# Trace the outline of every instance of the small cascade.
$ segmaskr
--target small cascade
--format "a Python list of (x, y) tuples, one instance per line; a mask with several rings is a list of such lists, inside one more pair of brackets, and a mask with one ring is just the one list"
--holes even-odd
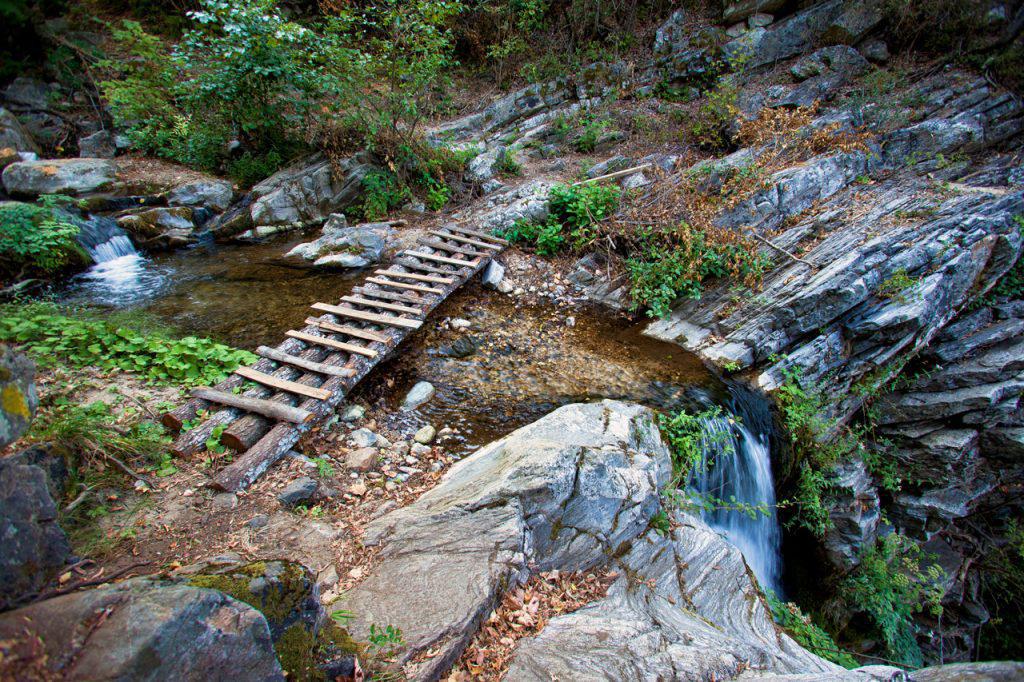
[(689, 487), (701, 495), (763, 509), (753, 516), (743, 511), (717, 508), (704, 512), (703, 517), (709, 525), (723, 533), (729, 541), (739, 548), (762, 586), (781, 595), (781, 533), (775, 507), (776, 501), (771, 464), (770, 437), (771, 422), (766, 407), (757, 405), (751, 397), (740, 394), (738, 390), (733, 392), (732, 416), (725, 412), (705, 420), (703, 446), (704, 460), (691, 476)]
[(94, 303), (116, 306), (126, 305), (151, 296), (161, 289), (163, 277), (144, 256), (138, 252), (125, 232), (110, 218), (95, 215), (84, 218), (75, 217), (75, 222), (79, 227), (78, 241), (94, 261), (94, 265), (73, 279), (73, 288), (83, 290)]

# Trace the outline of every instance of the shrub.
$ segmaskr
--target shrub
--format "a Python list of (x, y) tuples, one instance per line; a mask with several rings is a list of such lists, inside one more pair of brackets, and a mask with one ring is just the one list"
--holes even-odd
[(848, 669), (858, 668), (859, 664), (850, 654), (840, 649), (832, 637), (818, 625), (795, 604), (791, 602), (784, 602), (773, 593), (769, 591), (764, 595), (775, 620), (801, 646), (822, 657)]
[(672, 233), (655, 232), (652, 228), (639, 232), (639, 243), (635, 254), (626, 260), (626, 265), (630, 280), (630, 294), (633, 310), (646, 308), (651, 317), (664, 317), (669, 314), (671, 304), (680, 297), (699, 298), (703, 290), (703, 282), (709, 278), (730, 276), (748, 282), (759, 279), (770, 263), (762, 257), (756, 247), (740, 236), (720, 230), (696, 228), (684, 222)]
[(720, 78), (715, 88), (708, 92), (706, 99), (699, 107), (690, 126), (690, 131), (698, 147), (715, 152), (723, 152), (729, 149), (731, 142), (730, 130), (738, 113), (736, 104), (739, 92), (739, 86), (731, 77)]
[(620, 194), (618, 187), (588, 184), (575, 186), (555, 185), (549, 193), (549, 216), (543, 224), (534, 224), (527, 221), (518, 221), (505, 232), (505, 237), (511, 241), (534, 245), (540, 255), (554, 255), (562, 250), (567, 243), (575, 250), (580, 250), (590, 244), (597, 236), (596, 225), (614, 213), (618, 205)]
[(936, 617), (941, 614), (944, 591), (941, 584), (946, 575), (936, 563), (924, 565), (927, 561), (917, 544), (902, 535), (891, 533), (876, 544), (862, 549), (860, 565), (844, 580), (840, 588), (841, 597), (851, 611), (863, 612), (879, 632), (891, 658), (907, 666), (920, 667), (924, 661), (915, 637), (917, 628), (913, 620), (914, 614), (927, 610)]
[(52, 273), (77, 260), (87, 262), (87, 258), (76, 240), (79, 230), (78, 226), (64, 218), (55, 211), (59, 197), (42, 197), (38, 205), (26, 203), (12, 202), (0, 203), (0, 276), (7, 278), (18, 278), (30, 272)]
[(0, 340), (24, 345), (39, 360), (44, 362), (58, 356), (76, 366), (93, 366), (104, 369), (118, 369), (136, 373), (152, 381), (175, 384), (215, 384), (240, 365), (255, 362), (256, 356), (246, 351), (232, 348), (210, 340), (191, 336), (177, 339), (155, 334), (147, 334), (94, 319), (86, 314), (67, 314), (51, 304), (8, 304), (0, 308)]
[(658, 424), (662, 435), (666, 440), (671, 449), (674, 475), (676, 485), (669, 486), (673, 488), (680, 483), (684, 483), (695, 469), (705, 464), (705, 453), (708, 449), (706, 424), (709, 420), (721, 416), (721, 408), (716, 406), (693, 415), (683, 410), (671, 416), (662, 413), (658, 413)]
[(334, 62), (327, 57), (338, 57), (323, 36), (283, 17), (272, 0), (246, 0), (230, 3), (219, 0), (200, 0), (200, 9), (188, 13), (194, 25), (171, 50), (161, 40), (146, 33), (138, 23), (127, 21), (111, 31), (119, 50), (99, 65), (110, 76), (99, 84), (117, 122), (138, 149), (205, 169), (213, 169), (226, 160), (227, 142), (240, 139), (252, 155), (266, 164), (276, 151), (278, 161), (301, 143), (300, 124), (318, 100), (336, 93), (345, 64)]
[(602, 135), (613, 123), (608, 119), (597, 119), (590, 115), (586, 115), (583, 119), (582, 129), (573, 142), (573, 146), (576, 151), (582, 153), (590, 153), (596, 150), (597, 144)]
[(374, 171), (367, 174), (362, 181), (363, 193), (362, 216), (369, 221), (375, 221), (383, 219), (392, 210), (401, 206), (411, 198), (408, 188), (403, 185), (394, 173), (382, 171)]

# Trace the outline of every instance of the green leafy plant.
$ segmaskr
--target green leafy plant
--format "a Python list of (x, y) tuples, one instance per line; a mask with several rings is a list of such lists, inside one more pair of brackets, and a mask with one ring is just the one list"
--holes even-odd
[(721, 416), (721, 408), (716, 406), (693, 415), (683, 410), (674, 415), (658, 414), (658, 424), (662, 435), (667, 441), (672, 453), (673, 470), (676, 481), (682, 483), (697, 469), (708, 464), (705, 460), (705, 454), (714, 443), (724, 443), (726, 440), (713, 440), (717, 438), (724, 438), (725, 434), (711, 434), (706, 427), (707, 422)]
[(368, 639), (370, 646), (380, 656), (384, 658), (391, 658), (404, 644), (404, 638), (401, 630), (389, 624), (382, 628), (375, 624), (371, 624)]
[(720, 79), (714, 89), (709, 91), (706, 99), (698, 109), (690, 126), (690, 131), (697, 145), (708, 150), (718, 152), (726, 151), (731, 143), (730, 129), (738, 113), (736, 104), (739, 92), (739, 86), (733, 78), (725, 77)]
[(668, 513), (663, 509), (659, 509), (651, 518), (650, 523), (650, 527), (663, 536), (668, 537), (671, 531), (671, 521)]
[(916, 289), (920, 281), (909, 276), (905, 268), (898, 268), (885, 280), (880, 284), (877, 292), (880, 297), (897, 301), (903, 303), (908, 302), (911, 292)]
[(773, 592), (767, 591), (765, 597), (776, 622), (803, 647), (822, 657), (848, 669), (860, 666), (853, 656), (840, 648), (829, 634), (812, 620), (810, 616), (803, 613), (795, 603), (782, 601)]
[(512, 242), (533, 244), (540, 255), (554, 255), (559, 252), (568, 244), (575, 250), (583, 249), (597, 237), (594, 226), (612, 214), (618, 206), (620, 191), (616, 186), (589, 185), (572, 186), (558, 185), (551, 189), (549, 196), (549, 216), (543, 224), (536, 224), (525, 221), (517, 221), (503, 235)]
[(50, 304), (37, 303), (28, 305), (10, 304), (0, 307), (0, 340), (23, 345), (41, 362), (58, 356), (77, 366), (93, 366), (105, 369), (119, 369), (135, 373), (157, 382), (191, 385), (216, 383), (241, 364), (248, 364), (256, 360), (256, 356), (246, 351), (232, 348), (210, 340), (190, 336), (177, 339), (155, 334), (146, 334), (127, 328), (70, 314)]
[(325, 457), (318, 457), (313, 460), (316, 466), (318, 476), (325, 478), (334, 477), (335, 471), (329, 459)]
[(220, 439), (226, 427), (224, 424), (218, 424), (211, 432), (204, 444), (207, 451), (214, 454), (222, 454), (226, 451), (226, 447), (222, 444)]
[(605, 118), (599, 119), (591, 115), (585, 115), (582, 120), (582, 128), (573, 142), (573, 147), (577, 152), (584, 153), (589, 153), (594, 152), (601, 137), (612, 125), (612, 121)]
[(926, 610), (934, 616), (942, 614), (941, 602), (944, 592), (942, 585), (945, 575), (941, 568), (924, 556), (919, 546), (910, 539), (893, 532), (879, 541), (876, 545), (862, 548), (860, 565), (841, 584), (840, 593), (848, 609), (866, 614), (880, 634), (892, 658), (907, 666), (920, 667), (924, 661), (915, 637), (917, 629), (913, 619), (914, 614)]
[(412, 198), (409, 190), (394, 173), (382, 171), (372, 171), (364, 177), (362, 183), (364, 192), (363, 196), (362, 213), (365, 220), (374, 221), (383, 219), (391, 211), (401, 206)]
[(0, 203), (0, 276), (18, 278), (30, 272), (52, 273), (75, 261), (87, 262), (87, 257), (76, 241), (80, 229), (56, 208), (64, 197), (47, 196), (40, 199), (38, 204), (11, 202)]

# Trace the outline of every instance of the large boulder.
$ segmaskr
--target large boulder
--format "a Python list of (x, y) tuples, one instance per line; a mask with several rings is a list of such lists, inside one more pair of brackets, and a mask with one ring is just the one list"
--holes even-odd
[(251, 680), (255, 682), (284, 681), (284, 675), (277, 660), (266, 619), (255, 609), (216, 590), (140, 578), (49, 599), (0, 616), (0, 679), (122, 680)]
[(136, 245), (150, 250), (176, 248), (195, 242), (194, 230), (195, 226), (192, 208), (186, 206), (170, 207), (161, 207), (148, 209), (139, 213), (122, 216), (117, 221), (118, 226), (129, 234)]
[(302, 226), (324, 220), (327, 216), (344, 208), (360, 196), (362, 189), (362, 180), (372, 167), (359, 157), (353, 157), (335, 165), (320, 155), (314, 155), (282, 170), (252, 188), (253, 200), (250, 211), (251, 225), (256, 226), (270, 226), (289, 225)]
[(109, 188), (117, 181), (117, 169), (113, 162), (105, 159), (74, 158), (16, 162), (4, 169), (2, 176), (3, 186), (10, 195), (33, 197), (46, 194), (58, 194), (79, 195)]
[(172, 189), (167, 193), (168, 203), (172, 206), (186, 206), (196, 208), (205, 208), (218, 212), (223, 212), (229, 207), (234, 195), (233, 185), (229, 181), (210, 178), (187, 182)]
[(535, 640), (523, 643), (507, 679), (698, 679), (734, 678), (753, 663), (764, 672), (832, 672), (840, 669), (804, 651), (775, 628), (739, 551), (694, 518), (680, 517), (683, 526), (667, 538), (649, 530), (649, 521), (659, 507), (659, 492), (671, 479), (672, 461), (649, 409), (608, 400), (597, 403), (568, 405), (484, 448), (453, 466), (435, 487), (413, 503), (368, 524), (363, 541), (380, 552), (370, 575), (331, 607), (356, 613), (352, 632), (364, 634), (371, 623), (398, 626), (405, 637), (397, 656), (410, 680), (435, 680), (449, 668), (508, 587), (528, 578), (534, 571), (609, 568), (620, 573), (607, 598), (563, 620), (555, 619)]
[(114, 134), (108, 130), (101, 130), (78, 139), (78, 143), (80, 156), (88, 158), (112, 158), (116, 156), (117, 150)]
[(0, 543), (3, 547), (0, 557), (0, 610), (10, 607), (23, 597), (39, 592), (58, 574), (70, 555), (70, 546), (64, 533), (57, 523), (58, 510), (52, 496), (46, 471), (41, 467), (23, 463), (16, 458), (0, 459)]
[(388, 240), (394, 232), (389, 223), (367, 223), (349, 227), (346, 218), (343, 214), (332, 214), (325, 224), (320, 237), (314, 241), (300, 244), (294, 247), (286, 256), (296, 256), (313, 261), (316, 267), (360, 268), (380, 262), (388, 245)]

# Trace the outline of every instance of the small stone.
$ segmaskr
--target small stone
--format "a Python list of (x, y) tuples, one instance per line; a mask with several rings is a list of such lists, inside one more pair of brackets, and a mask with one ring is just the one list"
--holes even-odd
[(384, 448), (391, 448), (391, 441), (381, 434), (377, 434), (376, 447), (383, 449)]
[(278, 500), (283, 504), (290, 506), (294, 506), (309, 499), (315, 494), (317, 487), (317, 483), (313, 478), (304, 477), (294, 481), (285, 488), (278, 496)]
[(349, 487), (348, 491), (350, 494), (361, 497), (367, 493), (368, 489), (367, 485), (362, 482), (358, 482)]
[(443, 470), (444, 464), (440, 461), (435, 461), (430, 464), (430, 470), (433, 472), (437, 472)]
[(869, 39), (858, 47), (858, 51), (869, 61), (878, 64), (887, 62), (890, 58), (890, 53), (886, 42), (880, 39)]
[(418, 443), (414, 443), (411, 448), (411, 453), (415, 456), (420, 457), (428, 455), (432, 452), (430, 446)]
[(430, 382), (422, 381), (414, 385), (405, 398), (401, 407), (402, 411), (411, 411), (430, 400), (435, 394), (435, 388)]
[(365, 428), (354, 430), (349, 436), (351, 440), (357, 448), (365, 448), (376, 445), (378, 439), (377, 434)]
[(399, 457), (406, 455), (409, 451), (411, 445), (406, 441), (399, 441), (391, 446), (390, 451), (395, 455)]
[(415, 465), (419, 464), (419, 459), (413, 456), (410, 455), (405, 457), (405, 460), (406, 464), (414, 466)]
[(436, 431), (434, 427), (428, 424), (419, 429), (414, 436), (414, 441), (417, 443), (426, 445), (432, 442), (436, 435)]
[(354, 422), (360, 420), (365, 416), (366, 410), (364, 406), (356, 404), (357, 405), (351, 405), (345, 409), (341, 416), (342, 421), (349, 422)]
[(369, 447), (365, 447), (349, 452), (346, 458), (346, 466), (355, 471), (364, 472), (374, 468), (378, 460), (379, 452), (378, 448)]
[(385, 484), (385, 490), (391, 492), (397, 489), (397, 484), (393, 481), (388, 480)]
[(464, 330), (469, 328), (473, 325), (470, 321), (462, 318), (456, 318), (449, 321), (449, 325), (452, 329), (459, 330)]
[(496, 289), (499, 293), (506, 294), (510, 294), (513, 290), (513, 285), (507, 280), (503, 280), (497, 284)]
[(410, 476), (416, 474), (421, 473), (421, 470), (417, 468), (408, 466), (400, 466), (399, 469), (402, 472)]
[(251, 528), (256, 529), (265, 527), (268, 523), (269, 519), (267, 515), (263, 514), (258, 514), (248, 521), (245, 525)]
[(482, 283), (485, 288), (496, 289), (504, 279), (505, 269), (503, 265), (494, 260), (492, 260), (485, 269), (482, 278)]
[(339, 581), (339, 576), (336, 568), (334, 564), (330, 564), (317, 574), (316, 584), (320, 587), (321, 591), (328, 590), (334, 587)]
[(565, 319), (565, 323), (567, 327), (571, 327), (569, 328), (575, 327), (576, 323), (576, 320), (574, 316), (570, 316)]
[(736, 38), (742, 35), (747, 32), (747, 27), (745, 23), (739, 22), (729, 27), (726, 31), (726, 35), (732, 38)]
[(349, 578), (355, 579), (359, 579), (364, 575), (364, 571), (362, 567), (356, 567), (351, 569), (348, 574)]
[(225, 492), (214, 495), (212, 502), (214, 509), (221, 510), (229, 510), (235, 508), (238, 502), (236, 494), (231, 492)]

